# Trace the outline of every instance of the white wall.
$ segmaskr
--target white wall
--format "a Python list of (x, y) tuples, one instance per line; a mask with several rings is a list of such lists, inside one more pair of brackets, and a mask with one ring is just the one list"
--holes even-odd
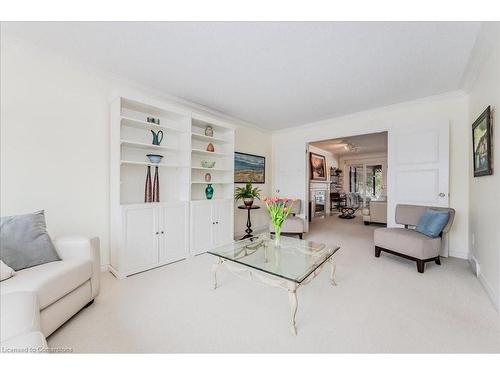
[[(273, 133), (273, 153), (275, 162), (280, 154), (285, 155), (287, 159), (300, 160), (303, 148), (305, 143), (321, 140), (339, 138), (376, 132), (385, 131), (396, 126), (401, 126), (410, 119), (414, 121), (446, 117), (450, 122), (450, 205), (457, 210), (456, 219), (450, 233), (450, 255), (466, 258), (468, 254), (468, 185), (469, 137), (470, 127), (468, 119), (468, 96), (462, 92), (454, 92), (446, 94), (358, 113), (351, 115), (310, 124)], [(280, 168), (275, 168), (274, 189), (281, 189), (280, 184), (285, 184), (285, 180), (276, 178)], [(300, 196), (305, 196), (304, 184), (297, 183), (293, 192)], [(298, 163), (296, 168), (293, 172), (298, 181), (300, 173), (306, 173)]]
[[(500, 310), (500, 227), (499, 223), (500, 203), (500, 128), (498, 112), (500, 108), (500, 27), (494, 29), (482, 30), (489, 35), (481, 35), (488, 38), (488, 42), (486, 46), (487, 54), (482, 56), (484, 62), (470, 90), (470, 104), (469, 131), (467, 135), (469, 145), (468, 158), (471, 172), (469, 176), (470, 194), (470, 245), (472, 252), (472, 256), (480, 265), (480, 279), (497, 309)], [(485, 109), (488, 105), (492, 106), (493, 111), (493, 175), (474, 178), (472, 164), (472, 144), (470, 130), (470, 126)]]
[[(271, 161), (272, 151), (272, 140), (271, 133), (243, 127), (236, 128), (235, 137), (235, 151), (263, 156), (266, 158), (265, 184), (254, 184), (254, 187), (259, 187), (262, 191), (261, 196), (268, 196), (272, 194), (272, 184), (271, 179), (272, 173), (272, 165)], [(257, 199), (254, 204), (260, 206), (260, 209), (251, 211), (252, 230), (262, 230), (267, 228), (269, 223), (269, 217), (264, 204)], [(246, 228), (247, 214), (247, 210), (242, 210), (235, 208), (235, 220), (234, 227), (236, 237), (242, 237)], [(243, 204), (240, 200), (234, 206)], [(240, 186), (244, 186), (244, 184), (235, 184), (236, 187)]]
[[(137, 93), (163, 100), (167, 97), (159, 93), (108, 77), (68, 59), (7, 35), (6, 29), (2, 25), (1, 56), (1, 160), (0, 211), (2, 216), (32, 212), (41, 209), (45, 209), (49, 233), (54, 237), (69, 234), (79, 234), (101, 237), (102, 264), (109, 264), (109, 101), (115, 93)], [(266, 145), (265, 138), (259, 130), (237, 128), (237, 145), (247, 152), (265, 154), (270, 165), (270, 139)], [(240, 146), (245, 138), (253, 140), (246, 147)], [(219, 118), (239, 126), (238, 121), (229, 120), (227, 116)], [(192, 109), (199, 111), (200, 107), (193, 104)], [(270, 187), (270, 177), (266, 180)], [(212, 115), (218, 114), (211, 110)]]

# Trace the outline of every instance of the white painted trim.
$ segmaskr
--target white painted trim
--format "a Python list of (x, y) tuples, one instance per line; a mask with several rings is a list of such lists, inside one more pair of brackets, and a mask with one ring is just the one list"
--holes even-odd
[(472, 88), (477, 79), (495, 44), (500, 43), (499, 34), (500, 26), (494, 22), (483, 22), (471, 52), (469, 60), (463, 74), (460, 85), (468, 93)]
[[(83, 69), (90, 73), (111, 81), (117, 83), (127, 86), (132, 90), (126, 94), (132, 95), (135, 91), (157, 97), (161, 100), (172, 102), (172, 104), (187, 108), (191, 111), (201, 114), (205, 114), (217, 117), (238, 126), (257, 129), (266, 133), (271, 133), (271, 131), (258, 125), (236, 117), (231, 116), (225, 113), (208, 107), (164, 92), (153, 88), (100, 69), (90, 64), (71, 58), (64, 54), (54, 51), (50, 51), (50, 54), (63, 59), (72, 66)], [(28, 45), (47, 55), (46, 50), (28, 40), (14, 36), (7, 31), (4, 23), (2, 23), (2, 30), (1, 34), (11, 39)], [(109, 97), (110, 102), (119, 95), (115, 90)]]
[(471, 253), (469, 258), (469, 262), (472, 268), (472, 269), (486, 293), (490, 299), (496, 311), (500, 314), (500, 295), (497, 295), (481, 271), (480, 263), (472, 253)]
[(109, 269), (109, 264), (101, 264), (101, 272), (107, 272)]
[(465, 251), (457, 250), (449, 250), (449, 252), (448, 256), (462, 259), (469, 260), (469, 252)]
[[(463, 90), (455, 90), (446, 93), (420, 98), (414, 100), (397, 103), (390, 105), (361, 111), (341, 116), (333, 117), (323, 120), (312, 122), (297, 126), (283, 128), (281, 129), (275, 130), (271, 133), (278, 134), (293, 131), (326, 126), (334, 122), (338, 122), (353, 119), (370, 115), (375, 115), (387, 111), (394, 111), (399, 109), (416, 105), (423, 104), (439, 100), (446, 100), (454, 98), (462, 98), (467, 96), (467, 93)], [(374, 127), (372, 133), (386, 131), (390, 130), (388, 125), (381, 127)], [(362, 132), (358, 134), (346, 135), (340, 136), (343, 137), (354, 136), (368, 133)], [(324, 137), (319, 137), (322, 139), (314, 140), (309, 140), (309, 143), (324, 140)]]
[(487, 280), (484, 276), (484, 275), (480, 270), (478, 278), (481, 284), (486, 292), (492, 303), (497, 312), (500, 314), (500, 300), (498, 295), (496, 295), (493, 289)]
[(479, 277), (480, 270), (480, 266), (479, 263), (473, 254), (471, 254), (469, 259), (469, 263), (472, 268), (472, 269), (476, 275), (476, 277)]

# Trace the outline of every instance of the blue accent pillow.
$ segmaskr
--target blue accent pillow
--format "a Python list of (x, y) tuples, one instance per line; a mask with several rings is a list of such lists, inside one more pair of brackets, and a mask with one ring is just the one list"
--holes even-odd
[(425, 235), (429, 237), (434, 238), (438, 237), (444, 228), (447, 224), (449, 219), (449, 211), (444, 211), (432, 209), (427, 209), (420, 219), (416, 227), (416, 231)]

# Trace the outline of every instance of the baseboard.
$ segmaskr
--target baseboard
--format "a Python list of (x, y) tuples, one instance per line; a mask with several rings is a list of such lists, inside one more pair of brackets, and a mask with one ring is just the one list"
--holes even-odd
[(449, 252), (449, 256), (452, 257), (468, 260), (469, 260), (469, 252), (465, 251), (450, 250)]
[(479, 263), (473, 254), (471, 254), (468, 260), (471, 267), (475, 275), (479, 278), (480, 271), (480, 267)]
[(479, 275), (478, 278), (481, 284), (485, 290), (493, 305), (497, 312), (500, 314), (500, 301), (499, 297), (495, 292), (481, 271), (479, 271)]

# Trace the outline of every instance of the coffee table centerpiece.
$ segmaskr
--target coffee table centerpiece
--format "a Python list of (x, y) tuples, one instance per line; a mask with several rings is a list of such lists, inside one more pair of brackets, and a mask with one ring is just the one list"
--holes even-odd
[(262, 201), (263, 200), (269, 213), (271, 221), (274, 227), (275, 239), (275, 246), (278, 247), (280, 246), (281, 233), (281, 229), (284, 222), (291, 212), (292, 211), (294, 199), (287, 198), (271, 197), (263, 197)]
[(297, 289), (313, 280), (321, 271), (326, 263), (331, 264), (330, 283), (335, 286), (335, 265), (333, 261), (333, 255), (339, 250), (339, 246), (332, 246), (316, 242), (287, 237), (281, 238), (280, 244), (276, 247), (275, 236), (268, 233), (265, 233), (211, 250), (208, 253), (218, 257), (212, 268), (213, 276), (213, 288), (217, 289), (217, 271), (222, 264), (229, 270), (241, 277), (262, 282), (269, 285), (283, 288), (288, 291), (291, 316), (291, 331), (296, 336)]

